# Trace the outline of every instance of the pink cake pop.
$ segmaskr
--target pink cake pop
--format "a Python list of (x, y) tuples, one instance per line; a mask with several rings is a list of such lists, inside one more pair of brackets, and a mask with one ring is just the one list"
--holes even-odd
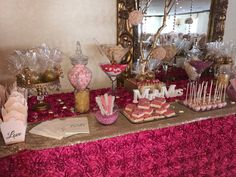
[(207, 110), (207, 105), (206, 104), (202, 104), (201, 107), (202, 112), (203, 111)]
[(201, 109), (202, 108), (198, 105), (194, 105), (193, 108), (195, 111), (200, 111)]

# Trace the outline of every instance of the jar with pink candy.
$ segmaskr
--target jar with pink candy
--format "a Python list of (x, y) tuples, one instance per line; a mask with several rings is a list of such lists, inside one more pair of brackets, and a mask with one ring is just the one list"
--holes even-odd
[(73, 67), (68, 73), (68, 78), (75, 90), (75, 110), (76, 112), (85, 113), (89, 111), (89, 91), (88, 86), (91, 81), (92, 77), (92, 73), (89, 68), (86, 67), (86, 66), (88, 62), (88, 57), (83, 55), (82, 52), (81, 48), (80, 43), (81, 42), (77, 41), (76, 46), (76, 51), (74, 56), (70, 57), (71, 63), (73, 66)]

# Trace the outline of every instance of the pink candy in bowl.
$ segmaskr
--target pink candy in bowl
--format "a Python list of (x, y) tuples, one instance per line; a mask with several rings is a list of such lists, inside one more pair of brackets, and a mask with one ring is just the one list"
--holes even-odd
[(97, 111), (95, 114), (95, 116), (98, 122), (104, 125), (109, 125), (114, 123), (118, 118), (119, 113), (118, 110), (116, 110), (112, 113), (114, 114), (108, 115), (102, 115), (100, 111)]
[(101, 64), (100, 66), (104, 72), (111, 76), (117, 76), (123, 72), (123, 70), (124, 72), (127, 66), (127, 64)]

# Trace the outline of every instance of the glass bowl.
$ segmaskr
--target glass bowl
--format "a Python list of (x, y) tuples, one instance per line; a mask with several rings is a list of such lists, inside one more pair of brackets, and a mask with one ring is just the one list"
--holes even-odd
[(100, 110), (96, 112), (95, 115), (96, 118), (98, 122), (104, 125), (109, 125), (114, 123), (118, 118), (119, 113), (118, 110), (115, 110), (112, 115), (106, 116), (108, 115), (102, 115), (100, 111)]

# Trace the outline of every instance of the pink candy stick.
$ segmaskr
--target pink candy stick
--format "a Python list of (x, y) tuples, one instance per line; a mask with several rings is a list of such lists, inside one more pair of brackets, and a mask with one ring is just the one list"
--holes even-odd
[(107, 109), (108, 111), (107, 105), (105, 100), (105, 96), (103, 94), (101, 97), (100, 95), (102, 105), (104, 110), (105, 110), (105, 114), (108, 115)]
[(108, 110), (107, 110), (109, 114), (109, 115), (113, 114), (114, 103), (115, 97), (113, 96), (108, 96), (108, 105), (107, 106)]
[(113, 111), (112, 104), (112, 96), (108, 96), (108, 100), (107, 109), (108, 115), (111, 115)]
[(114, 105), (115, 97), (113, 96), (111, 96), (111, 105), (110, 112), (112, 115), (114, 111), (113, 108), (114, 110)]
[(105, 115), (105, 111), (102, 105), (101, 99), (98, 95), (95, 99), (96, 99), (96, 102), (99, 108), (102, 115)]
[(113, 110), (115, 97), (113, 96), (111, 96), (107, 94), (103, 95), (98, 97), (96, 97), (96, 101), (103, 116), (104, 115), (109, 115), (113, 114)]

